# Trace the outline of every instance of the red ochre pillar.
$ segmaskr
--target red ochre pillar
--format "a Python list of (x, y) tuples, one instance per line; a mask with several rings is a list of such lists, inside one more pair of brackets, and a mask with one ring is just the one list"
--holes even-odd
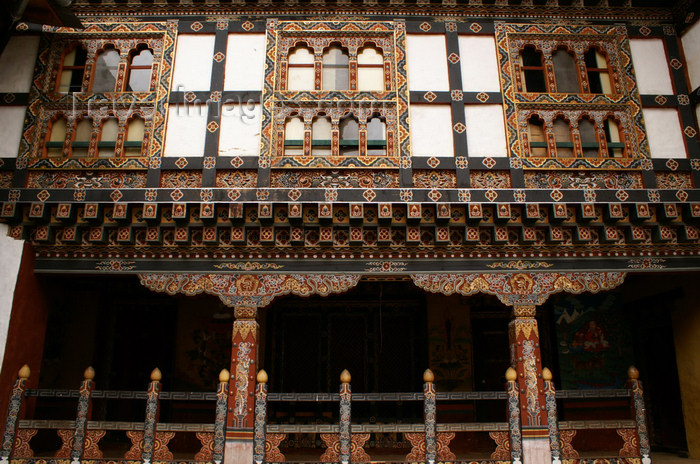
[[(29, 388), (37, 388), (43, 352), (49, 308), (45, 291), (34, 273), (34, 251), (30, 245), (25, 243), (15, 289), (9, 323), (7, 339), (0, 377), (0, 423), (4, 423), (7, 411), (10, 392), (16, 379), (18, 370), (26, 363), (31, 369), (31, 376), (28, 381)], [(33, 402), (28, 401), (26, 407), (31, 410)]]
[(234, 317), (232, 341), (231, 376), (229, 383), (229, 395), (226, 429), (226, 441), (224, 459), (225, 464), (251, 464), (253, 460), (254, 408), (255, 381), (257, 368), (258, 338), (259, 326), (256, 319), (257, 307), (234, 307)]
[(551, 453), (549, 443), (549, 433), (547, 425), (546, 403), (544, 391), (538, 326), (535, 318), (536, 310), (536, 305), (513, 305), (513, 318), (509, 326), (509, 333), (511, 352), (511, 364), (517, 373), (517, 383), (520, 394), (520, 402), (523, 456), (523, 464), (551, 464)]

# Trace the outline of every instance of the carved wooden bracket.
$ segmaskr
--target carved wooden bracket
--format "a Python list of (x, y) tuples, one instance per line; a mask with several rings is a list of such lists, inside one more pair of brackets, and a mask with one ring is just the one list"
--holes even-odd
[(579, 294), (585, 291), (596, 293), (614, 288), (620, 285), (624, 280), (626, 273), (622, 272), (580, 272), (576, 273), (548, 272), (532, 272), (526, 273), (455, 274), (415, 274), (411, 275), (413, 282), (422, 289), (433, 293), (441, 293), (445, 295), (458, 294), (467, 296), (481, 292), (497, 296), (501, 302), (507, 305), (539, 305), (544, 303), (551, 294), (564, 291), (570, 293)]
[(336, 293), (342, 293), (356, 286), (361, 275), (298, 274), (139, 274), (140, 283), (148, 288), (157, 292), (163, 292), (173, 295), (181, 293), (189, 296), (204, 293), (218, 296), (224, 304), (230, 307), (247, 307), (260, 308), (270, 304), (276, 296), (291, 294), (302, 296), (320, 295), (325, 296)]

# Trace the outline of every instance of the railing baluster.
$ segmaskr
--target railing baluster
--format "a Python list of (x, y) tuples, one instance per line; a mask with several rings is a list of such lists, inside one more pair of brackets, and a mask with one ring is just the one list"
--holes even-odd
[(10, 458), (12, 454), (17, 426), (18, 418), (21, 408), (28, 380), (31, 372), (29, 367), (25, 364), (18, 372), (18, 378), (15, 383), (11, 394), (3, 437), (2, 450), (0, 450), (0, 462), (7, 462)]
[(92, 367), (88, 367), (84, 372), (84, 380), (81, 385), (79, 392), (79, 397), (76, 417), (71, 455), (72, 464), (78, 464), (82, 459), (84, 450), (85, 438), (89, 416), (91, 412), (91, 395), (94, 388), (94, 384), (93, 380), (95, 375), (95, 371)]
[(518, 388), (516, 384), (517, 376), (517, 371), (510, 366), (506, 372), (506, 381), (507, 379), (506, 389), (508, 397), (508, 419), (511, 450), (511, 462), (514, 464), (521, 464), (522, 460), (522, 439), (520, 425), (520, 404)]
[(156, 430), (156, 426), (158, 419), (159, 407), (160, 381), (162, 377), (161, 371), (156, 367), (152, 372), (150, 377), (151, 381), (148, 388), (146, 409), (142, 447), (142, 463), (150, 463), (153, 459), (155, 439)]
[(214, 428), (213, 459), (216, 464), (223, 462), (225, 445), (225, 427), (229, 392), (230, 372), (224, 368), (219, 375), (219, 384), (217, 392), (216, 415)]
[(267, 401), (268, 385), (267, 387), (268, 376), (265, 370), (261, 369), (257, 375), (257, 381), (255, 407), (254, 442), (254, 463), (260, 464), (265, 462), (266, 419), (267, 417)]
[(436, 423), (436, 394), (434, 384), (434, 373), (428, 368), (424, 373), (423, 377), (424, 383), (424, 411), (425, 433), (426, 464), (434, 464), (437, 458), (437, 446)]
[(628, 386), (630, 390), (632, 398), (632, 405), (635, 415), (636, 426), (638, 435), (640, 451), (643, 464), (651, 464), (650, 451), (645, 404), (644, 400), (642, 384), (639, 378), (639, 372), (634, 366), (630, 366), (627, 372), (628, 376)]
[(340, 447), (339, 460), (340, 464), (349, 464), (351, 457), (351, 388), (350, 384), (351, 380), (351, 375), (347, 370), (343, 370), (340, 376), (341, 383), (340, 390), (340, 413), (339, 436), (339, 443)]
[(542, 369), (542, 374), (544, 382), (547, 413), (552, 463), (557, 464), (561, 463), (562, 458), (561, 454), (560, 433), (559, 434), (557, 407), (556, 400), (556, 391), (552, 379), (553, 377), (551, 371), (546, 367)]

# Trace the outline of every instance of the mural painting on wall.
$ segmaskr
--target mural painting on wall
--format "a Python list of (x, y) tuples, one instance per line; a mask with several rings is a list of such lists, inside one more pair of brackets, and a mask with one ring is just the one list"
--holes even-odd
[(193, 391), (204, 390), (209, 390), (217, 386), (219, 372), (224, 368), (228, 368), (230, 363), (231, 349), (232, 312), (223, 307), (219, 308), (215, 305), (197, 305), (197, 311), (179, 311), (178, 324), (178, 338), (176, 360), (176, 377), (182, 384), (179, 389), (189, 389)]
[(631, 333), (622, 311), (620, 298), (614, 294), (600, 294), (596, 295), (567, 296), (554, 303), (554, 310), (557, 332), (558, 353), (561, 376), (562, 389), (623, 388), (626, 369), (633, 361)]
[(428, 320), (429, 362), (430, 368), (435, 375), (437, 388), (441, 391), (472, 391), (473, 385), (472, 340), (469, 308), (462, 299), (452, 298), (441, 295), (428, 295)]

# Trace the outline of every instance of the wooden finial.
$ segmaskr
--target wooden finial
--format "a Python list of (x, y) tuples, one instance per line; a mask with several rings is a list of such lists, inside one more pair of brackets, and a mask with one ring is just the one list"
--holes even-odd
[(632, 380), (638, 380), (639, 378), (639, 373), (638, 369), (634, 366), (630, 366), (627, 371), (628, 378)]
[(230, 378), (230, 372), (226, 369), (222, 369), (219, 375), (219, 382), (221, 383), (225, 383), (229, 382)]
[(262, 369), (258, 372), (257, 377), (257, 382), (260, 384), (266, 384), (268, 381), (268, 375), (264, 369)]
[(544, 367), (542, 371), (542, 374), (543, 380), (547, 381), (551, 381), (553, 377), (552, 373), (549, 368), (545, 367)]
[(514, 382), (517, 378), (517, 374), (516, 370), (512, 367), (509, 367), (506, 372), (505, 375), (507, 381), (510, 382)]
[(155, 368), (151, 373), (150, 377), (151, 381), (156, 382), (160, 382), (160, 381), (162, 378), (162, 374), (159, 368)]
[(18, 373), (18, 378), (21, 380), (28, 380), (30, 376), (31, 372), (30, 367), (26, 364), (20, 368), (20, 369)]
[(95, 375), (95, 371), (93, 367), (91, 366), (89, 366), (85, 369), (84, 374), (84, 379), (86, 380), (90, 380), (90, 381), (94, 380)]
[(340, 379), (341, 383), (345, 384), (349, 384), (351, 381), (351, 376), (348, 370), (346, 369), (345, 369), (341, 372), (340, 377)]
[(423, 377), (424, 382), (427, 383), (433, 383), (434, 381), (434, 374), (430, 369), (426, 369), (424, 372)]

